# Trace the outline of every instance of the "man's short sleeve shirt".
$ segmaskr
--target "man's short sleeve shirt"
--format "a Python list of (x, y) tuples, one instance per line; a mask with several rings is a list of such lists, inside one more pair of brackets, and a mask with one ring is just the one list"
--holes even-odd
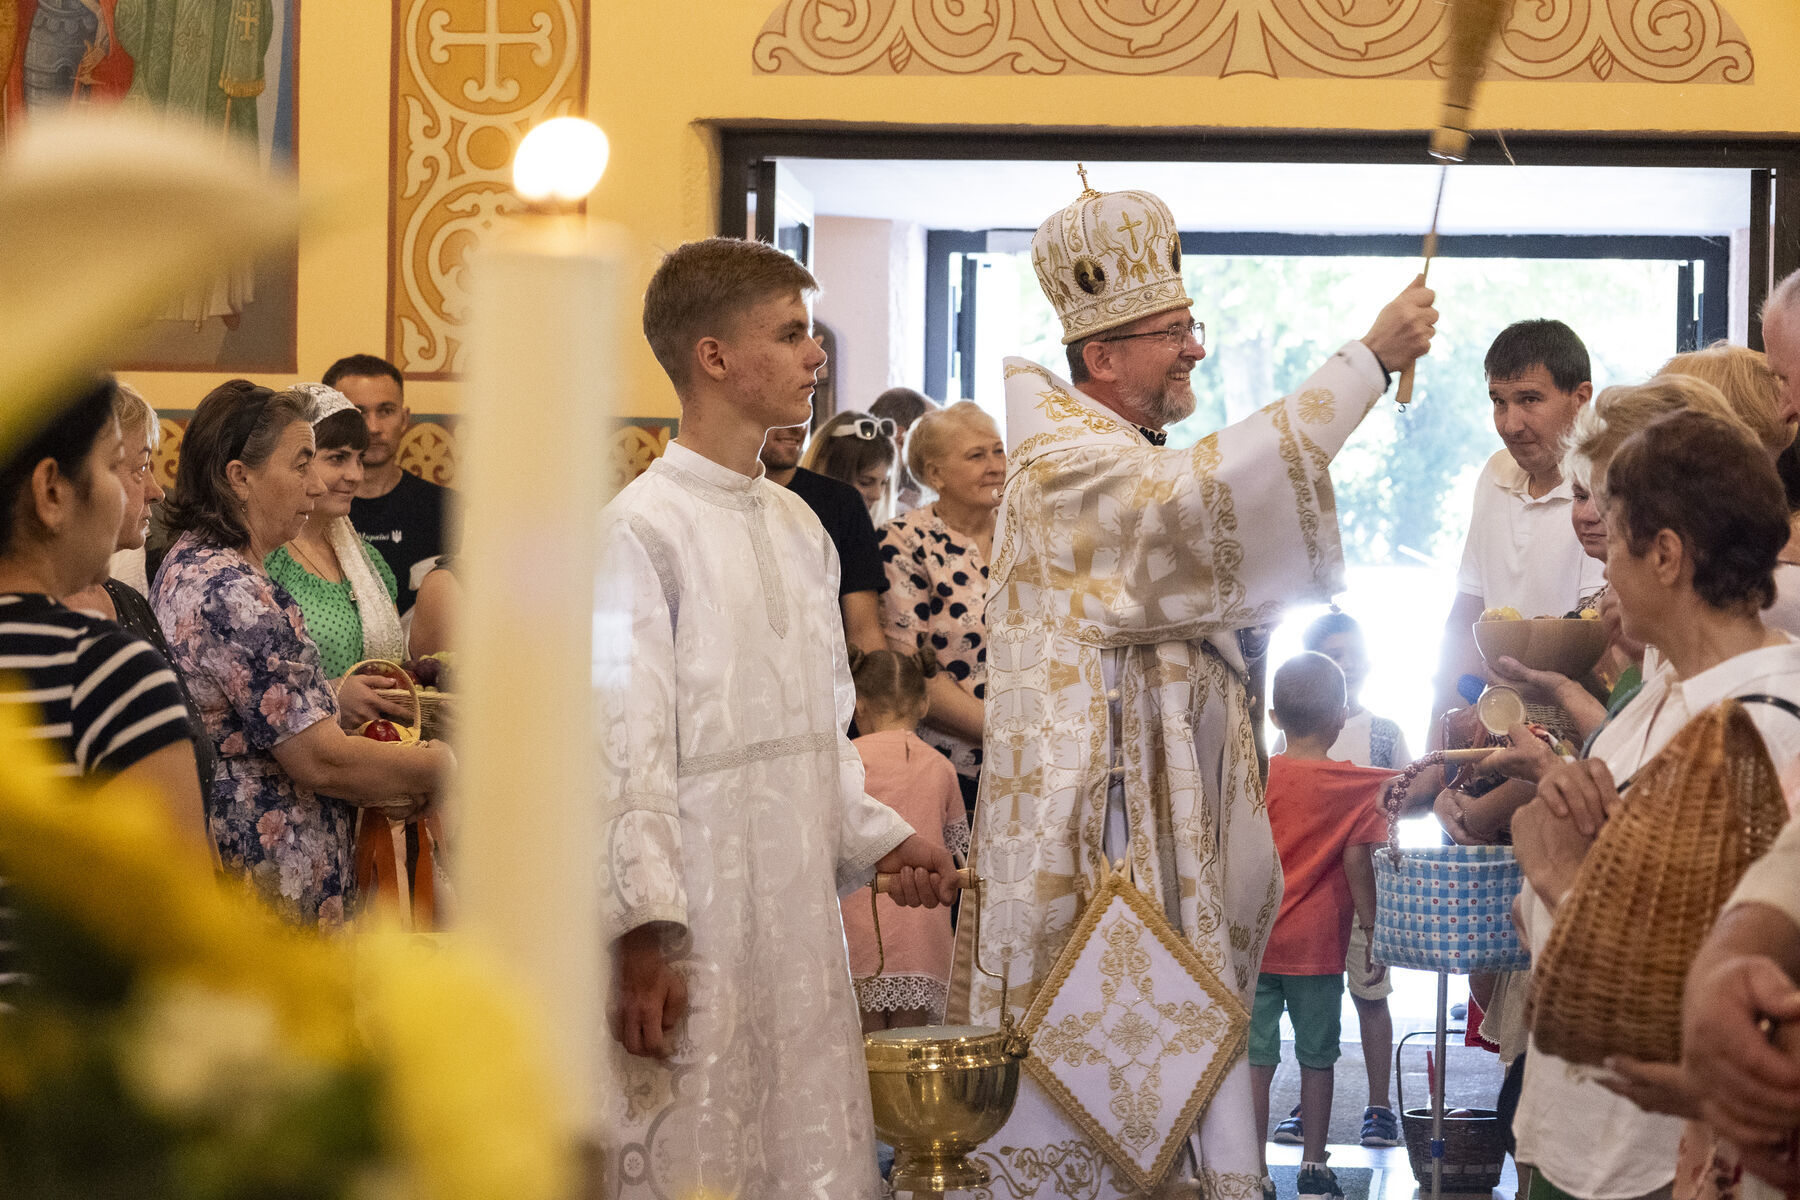
[(860, 493), (849, 484), (799, 467), (787, 486), (813, 509), (836, 549), (840, 563), (840, 596), (863, 591), (881, 591), (885, 581), (885, 573), (873, 524)]
[(1574, 497), (1567, 479), (1540, 498), (1529, 494), (1528, 477), (1504, 448), (1491, 457), (1477, 480), (1470, 528), (1458, 574), (1458, 592), (1481, 597), (1485, 607), (1512, 606), (1524, 617), (1561, 616), (1575, 609), (1581, 599), (1604, 585), (1604, 564), (1586, 555), (1570, 524)]

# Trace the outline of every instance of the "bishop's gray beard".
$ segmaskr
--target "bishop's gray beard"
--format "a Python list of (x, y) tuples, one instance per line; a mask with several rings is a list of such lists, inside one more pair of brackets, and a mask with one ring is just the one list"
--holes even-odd
[(1168, 379), (1156, 392), (1143, 396), (1136, 405), (1144, 415), (1149, 426), (1164, 429), (1185, 419), (1195, 411), (1196, 401), (1191, 386), (1184, 387), (1174, 379)]

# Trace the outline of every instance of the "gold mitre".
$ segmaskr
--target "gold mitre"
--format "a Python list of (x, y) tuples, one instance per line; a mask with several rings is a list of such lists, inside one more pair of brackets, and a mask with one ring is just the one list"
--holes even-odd
[(1087, 187), (1075, 201), (1046, 220), (1033, 236), (1033, 263), (1043, 291), (1056, 310), (1063, 326), (1065, 345), (1152, 314), (1194, 304), (1181, 281), (1179, 230), (1168, 207), (1152, 193), (1134, 190), (1102, 193)]

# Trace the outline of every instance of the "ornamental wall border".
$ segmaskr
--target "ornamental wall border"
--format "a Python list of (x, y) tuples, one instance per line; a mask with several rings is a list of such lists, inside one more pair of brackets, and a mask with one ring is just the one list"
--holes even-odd
[[(1445, 73), (1446, 8), (1440, 0), (783, 0), (764, 25), (751, 50), (755, 73), (795, 75), (1169, 75), (1223, 78), (1245, 74), (1287, 79), (1434, 79)], [(1489, 78), (1565, 82), (1742, 84), (1754, 79), (1754, 55), (1739, 26), (1718, 0), (1517, 0), (1495, 55)]]

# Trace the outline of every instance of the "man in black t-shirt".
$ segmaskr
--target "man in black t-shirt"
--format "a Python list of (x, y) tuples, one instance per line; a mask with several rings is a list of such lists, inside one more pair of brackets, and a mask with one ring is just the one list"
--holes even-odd
[(398, 586), (397, 607), (403, 615), (413, 606), (419, 581), (411, 576), (415, 568), (447, 552), (445, 507), (449, 490), (403, 470), (397, 461), (400, 445), (411, 418), (403, 399), (403, 376), (394, 365), (374, 355), (358, 354), (337, 360), (326, 372), (322, 381), (347, 396), (362, 414), (369, 429), (369, 445), (363, 456), (365, 475), (350, 512), (352, 527), (375, 547), (394, 574)]
[(835, 547), (840, 561), (839, 606), (848, 644), (869, 653), (889, 648), (881, 625), (879, 598), (884, 572), (874, 528), (861, 495), (852, 485), (798, 467), (807, 427), (799, 426), (769, 430), (760, 455), (769, 479), (799, 495), (816, 514)]

